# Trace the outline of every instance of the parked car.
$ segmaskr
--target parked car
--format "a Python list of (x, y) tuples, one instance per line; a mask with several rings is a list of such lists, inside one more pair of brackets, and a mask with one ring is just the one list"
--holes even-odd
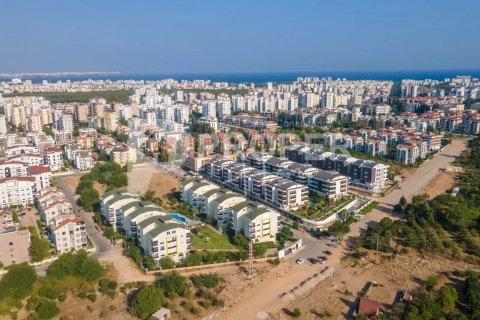
[(296, 262), (298, 264), (303, 264), (305, 261), (305, 259), (297, 259)]
[(332, 255), (332, 252), (328, 250), (326, 250), (324, 251), (322, 252), (328, 255)]
[(319, 256), (318, 259), (320, 259), (324, 261), (327, 261), (328, 259), (328, 257), (326, 256)]
[(312, 264), (315, 264), (319, 262), (318, 259), (314, 258), (316, 257), (312, 257), (308, 259)]

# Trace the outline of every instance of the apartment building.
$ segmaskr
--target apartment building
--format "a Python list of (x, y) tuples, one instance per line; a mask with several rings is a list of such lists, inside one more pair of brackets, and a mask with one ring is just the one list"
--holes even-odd
[(134, 163), (138, 160), (137, 159), (136, 149), (131, 147), (125, 146), (118, 146), (113, 149), (110, 153), (110, 160), (122, 166), (124, 166), (129, 163)]
[(267, 203), (272, 203), (276, 207), (287, 210), (296, 210), (308, 202), (308, 188), (307, 186), (293, 181), (288, 179), (277, 179), (275, 180), (271, 180), (265, 183), (264, 188), (264, 198)]
[(52, 172), (60, 171), (62, 168), (64, 164), (63, 159), (63, 153), (61, 148), (55, 147), (50, 147), (45, 150), (44, 160), (45, 164), (50, 166)]
[(278, 231), (278, 220), (279, 214), (268, 208), (256, 202), (248, 201), (244, 201), (230, 208), (230, 214), (232, 218), (232, 227), (236, 234), (243, 233), (244, 236), (256, 243), (259, 242), (276, 242), (276, 235)]
[(51, 185), (52, 174), (51, 169), (49, 166), (42, 165), (40, 166), (29, 166), (28, 169), (28, 175), (35, 178), (36, 190), (40, 190), (44, 188), (50, 187)]
[(34, 146), (28, 145), (15, 145), (17, 146), (12, 146), (5, 149), (5, 155), (7, 158), (19, 155), (32, 154), (40, 154), (39, 148)]
[(156, 216), (165, 216), (166, 214), (164, 209), (150, 202), (146, 201), (135, 201), (124, 205), (120, 207), (117, 211), (117, 224), (125, 233), (128, 238), (135, 238), (137, 235), (137, 225), (141, 222), (151, 217)]
[(0, 207), (8, 207), (12, 205), (21, 205), (26, 206), (34, 203), (34, 197), (36, 189), (35, 178), (31, 177), (9, 177), (0, 179)]
[(44, 156), (37, 154), (21, 154), (17, 155), (11, 156), (7, 158), (7, 161), (15, 161), (22, 162), (28, 164), (28, 166), (36, 166), (43, 165), (44, 163)]
[(1, 163), (0, 164), (0, 178), (13, 177), (17, 177), (28, 176), (28, 164), (25, 163), (20, 161), (16, 161), (12, 160), (13, 161), (8, 161)]
[(50, 240), (54, 243), (57, 253), (61, 254), (80, 249), (85, 249), (88, 245), (85, 223), (80, 217), (71, 214), (66, 217), (60, 217), (52, 219), (52, 220), (48, 227), (49, 236)]
[(103, 194), (100, 198), (101, 209), (101, 213), (105, 221), (107, 221), (115, 231), (120, 224), (121, 226), (120, 219), (117, 224), (117, 222), (119, 215), (117, 212), (118, 209), (125, 205), (133, 202), (137, 202), (139, 197), (138, 194), (122, 190), (113, 190)]
[(309, 178), (308, 185), (310, 191), (325, 196), (330, 202), (340, 197), (347, 196), (349, 189), (349, 178), (345, 176), (339, 174), (335, 172), (327, 171), (322, 170), (315, 173)]
[(29, 253), (30, 239), (30, 234), (28, 230), (19, 230), (14, 226), (10, 226), (4, 228), (0, 226), (0, 262), (6, 267), (11, 265), (30, 261)]
[(118, 125), (118, 113), (114, 111), (106, 111), (104, 114), (104, 119), (103, 117), (104, 125), (104, 129), (108, 132), (113, 132), (117, 129)]
[(79, 170), (83, 171), (85, 170), (89, 170), (94, 167), (94, 162), (92, 154), (92, 152), (87, 150), (78, 150), (74, 155), (73, 162), (74, 166)]
[(137, 224), (137, 238), (139, 243), (143, 250), (144, 254), (151, 257), (158, 262), (161, 258), (168, 257), (172, 258), (175, 262), (183, 261), (190, 250), (191, 239), (190, 236), (190, 232), (186, 226), (168, 216), (154, 216), (146, 219)]

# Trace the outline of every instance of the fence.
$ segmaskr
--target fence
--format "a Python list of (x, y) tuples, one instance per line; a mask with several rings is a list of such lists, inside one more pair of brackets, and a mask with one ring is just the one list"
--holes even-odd
[(280, 250), (278, 250), (278, 258), (283, 258), (287, 255), (296, 251), (301, 248), (303, 244), (303, 240), (301, 239), (298, 240), (289, 246)]

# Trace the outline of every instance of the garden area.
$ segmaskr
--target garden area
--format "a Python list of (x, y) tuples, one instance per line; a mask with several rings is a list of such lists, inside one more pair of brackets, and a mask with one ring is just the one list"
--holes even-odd
[(231, 243), (227, 235), (218, 232), (214, 230), (209, 227), (205, 226), (198, 229), (191, 233), (192, 244), (192, 248), (200, 250), (205, 249), (212, 249), (235, 250), (239, 249)]
[(344, 207), (355, 199), (355, 196), (349, 196), (338, 199), (334, 204), (328, 204), (327, 199), (321, 195), (318, 195), (310, 197), (308, 204), (302, 208), (292, 212), (301, 217), (313, 220), (319, 221), (323, 220), (327, 218), (336, 212), (340, 211)]

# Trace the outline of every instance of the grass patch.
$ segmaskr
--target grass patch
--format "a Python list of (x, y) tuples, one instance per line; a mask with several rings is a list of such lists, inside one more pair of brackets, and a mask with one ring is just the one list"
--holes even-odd
[[(203, 227), (198, 230), (197, 234), (196, 232), (191, 234), (192, 244), (192, 249), (225, 249), (223, 250), (237, 249), (229, 240), (228, 236), (225, 234), (220, 234), (208, 227)], [(204, 241), (208, 238), (208, 241)]]
[(360, 215), (364, 215), (368, 213), (375, 208), (378, 204), (378, 202), (374, 201), (371, 202), (371, 203), (362, 209), (357, 213)]

